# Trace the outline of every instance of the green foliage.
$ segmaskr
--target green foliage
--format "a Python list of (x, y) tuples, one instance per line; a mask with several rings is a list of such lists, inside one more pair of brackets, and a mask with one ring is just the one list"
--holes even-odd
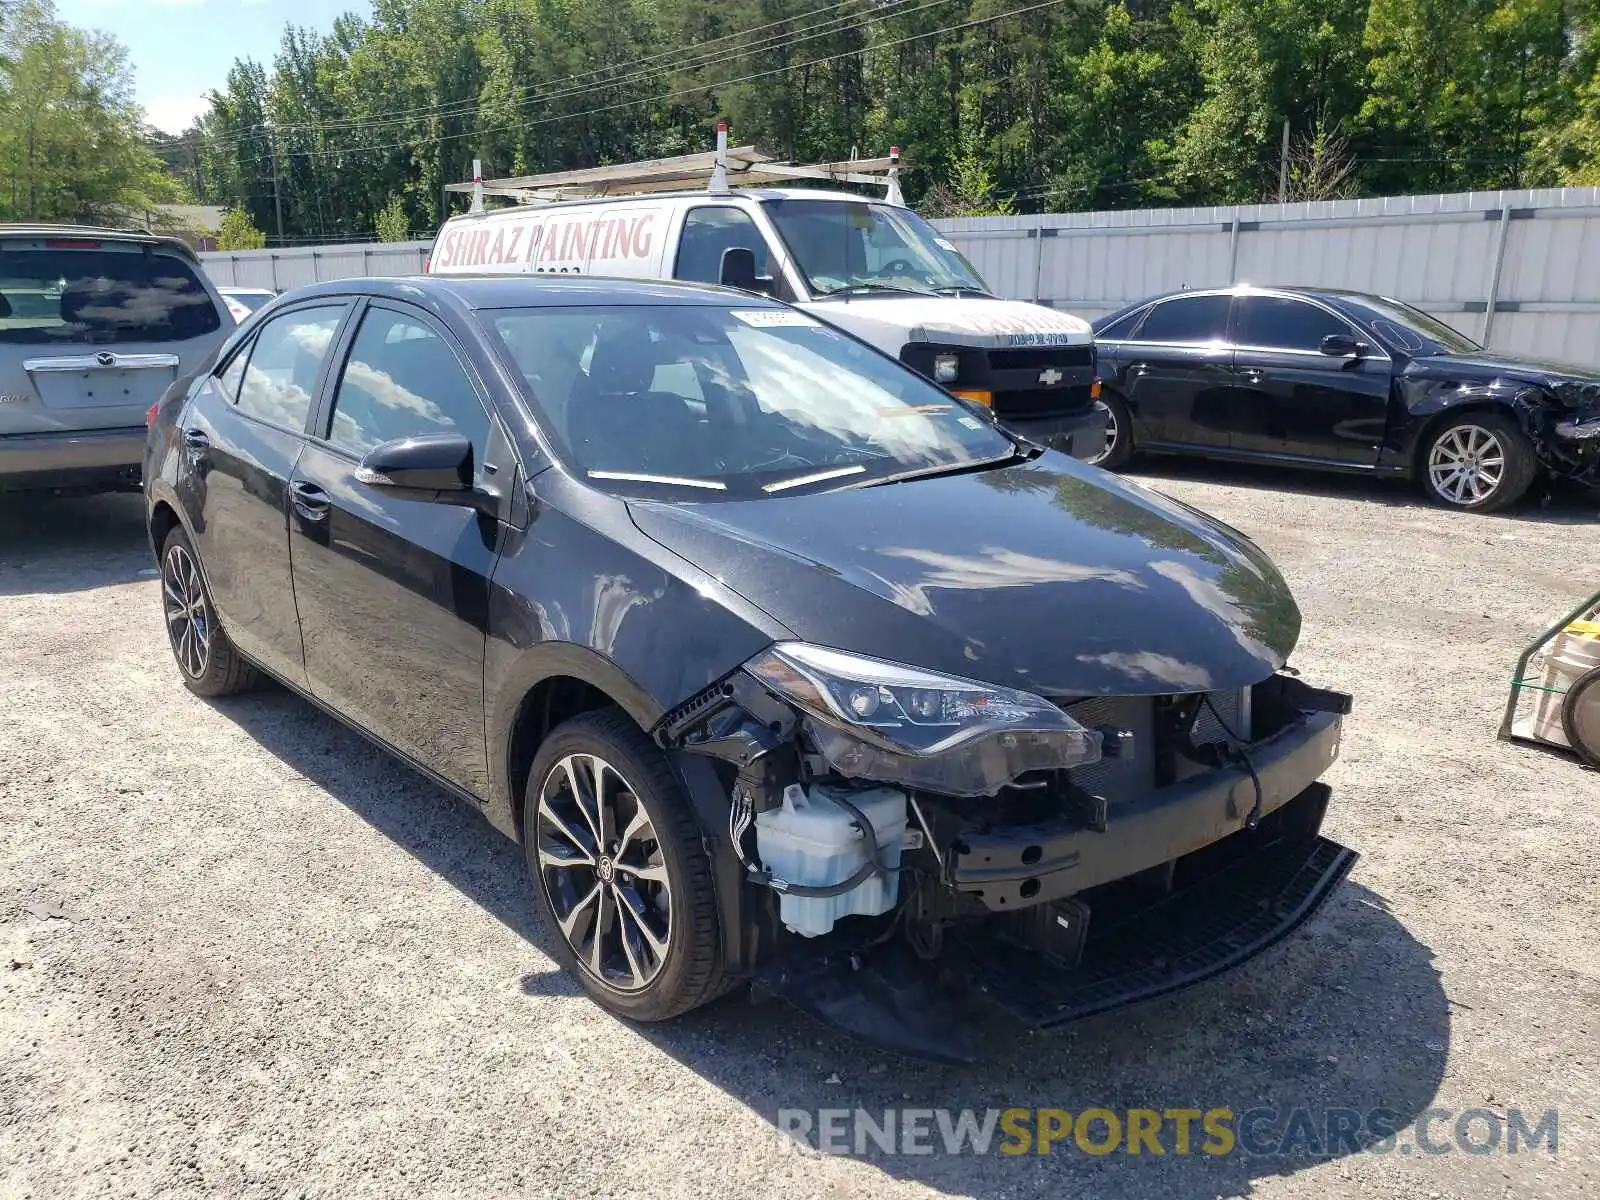
[[(169, 172), (201, 202), (240, 207), (255, 226), (292, 239), (349, 239), (436, 227), (460, 197), (445, 193), (481, 159), (490, 178), (706, 150), (717, 118), (730, 119), (734, 141), (803, 161), (830, 161), (906, 148), (906, 195), (926, 213), (983, 213), (1249, 201), (1276, 197), (1284, 121), (1291, 127), (1290, 195), (1310, 197), (1600, 181), (1600, 0), (1052, 0), (907, 0), (720, 0), (373, 0), (325, 34), (288, 27), (270, 61), (238, 61), (202, 118), (181, 137), (150, 140)], [(9, 187), (29, 205), (92, 208), (90, 180), (114, 155), (26, 157), (26, 115), (58, 139), (92, 122), (28, 100), (56, 62), (104, 61), (93, 106), (127, 113), (126, 68), (116, 47), (45, 21), (62, 41), (48, 54), (7, 52), (0, 162), (0, 206)], [(27, 0), (3, 31), (39, 21), (45, 0)]]
[(403, 242), (410, 239), (410, 225), (404, 201), (396, 195), (376, 216), (374, 224), (375, 230), (380, 240), (384, 242)]
[(225, 210), (217, 236), (218, 250), (247, 250), (264, 248), (266, 244), (266, 235), (252, 224), (250, 216), (245, 210), (236, 207)]
[(57, 20), (48, 0), (25, 0), (6, 9), (0, 24), (0, 219), (114, 223), (139, 219), (158, 205), (184, 199), (183, 189), (146, 144), (141, 111), (132, 101), (132, 77), (124, 48), (105, 35), (80, 31)]

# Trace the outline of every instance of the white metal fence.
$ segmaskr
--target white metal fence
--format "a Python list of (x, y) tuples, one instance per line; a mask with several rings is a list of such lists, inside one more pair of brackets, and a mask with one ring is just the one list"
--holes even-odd
[(368, 276), (397, 276), (421, 273), (431, 242), (422, 242), (331, 245), (267, 250), (206, 252), (200, 255), (205, 271), (218, 286), (256, 287), (282, 291), (317, 281)]
[[(1091, 318), (1154, 292), (1243, 281), (1341, 287), (1384, 294), (1416, 304), (1497, 349), (1600, 366), (1600, 188), (1470, 193), (1294, 204), (1100, 212), (950, 220), (936, 223), (1002, 296), (1032, 299)], [(414, 242), (202, 254), (207, 271), (218, 284), (285, 289), (313, 281), (367, 275), (400, 275), (421, 271), (429, 243)]]
[(962, 219), (937, 223), (1000, 294), (1036, 300), (1092, 318), (1154, 292), (1241, 282), (1340, 287), (1392, 296), (1422, 308), (1498, 350), (1600, 366), (1600, 189), (1578, 188), (1469, 193), (1344, 201)]

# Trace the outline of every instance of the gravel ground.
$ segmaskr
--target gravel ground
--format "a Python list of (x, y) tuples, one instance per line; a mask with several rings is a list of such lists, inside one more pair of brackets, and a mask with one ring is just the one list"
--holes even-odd
[[(1160, 465), (1144, 478), (1255, 536), (1282, 566), (1307, 615), (1297, 665), (1310, 680), (1355, 692), (1328, 832), (1364, 855), (1338, 898), (1298, 936), (1234, 975), (1132, 1013), (1098, 1019), (1059, 1035), (1017, 1036), (996, 1019), (985, 1026), (986, 1061), (965, 1071), (906, 1063), (844, 1042), (785, 1007), (730, 998), (666, 1028), (636, 1029), (608, 1017), (556, 971), (529, 909), (520, 855), (471, 813), (298, 700), (276, 690), (210, 705), (184, 692), (166, 651), (136, 497), (0, 504), (0, 970), (0, 1196), (296, 1195), (923, 1196), (1593, 1197), (1600, 1193), (1600, 777), (1561, 757), (1494, 741), (1510, 667), (1525, 641), (1600, 583), (1600, 529), (1593, 506), (1572, 501), (1506, 518), (1459, 516), (1421, 507), (1404, 488), (1217, 467)], [(935, 1106), (1394, 1108), (1408, 1127), (1428, 1108), (1559, 1111), (1559, 1152), (1421, 1155), (1404, 1127), (1391, 1154), (1091, 1157), (1065, 1143), (1052, 1155), (826, 1157), (784, 1150), (775, 1131), (780, 1108)]]

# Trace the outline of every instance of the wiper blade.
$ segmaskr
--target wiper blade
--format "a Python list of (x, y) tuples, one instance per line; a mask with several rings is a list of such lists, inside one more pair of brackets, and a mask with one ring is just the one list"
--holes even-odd
[(951, 285), (935, 288), (933, 293), (943, 296), (958, 296), (968, 295), (981, 298), (998, 299), (994, 294), (981, 288), (961, 285)]
[(674, 486), (701, 488), (709, 490), (726, 491), (726, 484), (713, 480), (643, 473), (597, 470), (589, 470), (586, 475), (593, 480), (635, 482)]
[(865, 473), (867, 467), (861, 463), (847, 466), (808, 472), (802, 475), (764, 485), (762, 490), (770, 494), (814, 483)]
[(865, 481), (850, 487), (873, 487), (918, 479), (966, 473), (1029, 460), (1034, 456), (1018, 449), (1008, 454), (993, 458), (919, 468), (914, 468)]
[(827, 298), (860, 294), (884, 293), (926, 296), (936, 294), (924, 290), (895, 285), (872, 283), (862, 283), (829, 291), (821, 298)]

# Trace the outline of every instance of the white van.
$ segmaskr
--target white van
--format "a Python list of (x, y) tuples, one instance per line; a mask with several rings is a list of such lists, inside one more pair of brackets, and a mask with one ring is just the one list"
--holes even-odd
[[(773, 295), (883, 350), (955, 393), (988, 406), (997, 420), (1035, 441), (1049, 440), (1085, 459), (1104, 450), (1105, 416), (1099, 405), (1093, 332), (1084, 320), (1037, 304), (997, 299), (954, 245), (899, 200), (897, 151), (887, 159), (816, 166), (777, 164), (749, 147), (729, 151), (721, 129), (717, 153), (460, 186), (474, 191), (473, 212), (448, 219), (431, 249), (429, 273), (575, 273), (719, 283)], [(746, 185), (799, 177), (888, 184), (884, 201), (838, 191)], [(523, 200), (515, 207), (483, 211), (485, 193)], [(710, 185), (692, 190), (675, 190), (709, 174)], [(595, 195), (637, 189), (640, 195)]]

